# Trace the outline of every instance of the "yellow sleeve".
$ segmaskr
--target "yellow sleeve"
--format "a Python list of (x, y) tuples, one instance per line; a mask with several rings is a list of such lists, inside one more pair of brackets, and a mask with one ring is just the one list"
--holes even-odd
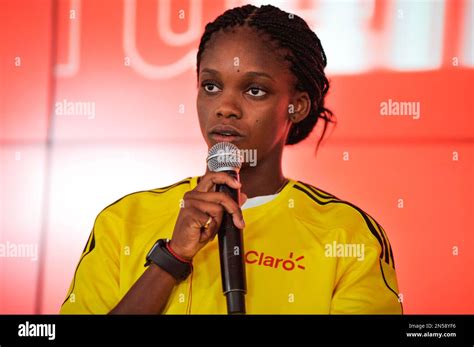
[[(340, 259), (341, 269), (341, 275), (334, 291), (331, 304), (330, 314), (403, 314), (403, 310), (401, 302), (399, 302), (399, 296), (397, 279), (392, 257), (380, 257), (382, 250), (382, 245), (366, 229), (361, 231), (352, 241), (364, 246), (363, 258), (347, 257)], [(380, 236), (385, 238), (387, 247), (390, 247), (388, 239), (381, 229), (376, 229)]]
[(120, 233), (121, 223), (119, 218), (105, 208), (97, 217), (88, 241), (79, 261), (66, 298), (60, 309), (60, 314), (106, 314), (119, 302), (120, 270)]

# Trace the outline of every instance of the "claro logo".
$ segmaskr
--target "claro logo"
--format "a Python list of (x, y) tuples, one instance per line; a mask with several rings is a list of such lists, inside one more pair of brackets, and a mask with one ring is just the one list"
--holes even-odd
[(251, 250), (245, 253), (245, 260), (247, 264), (254, 264), (254, 265), (270, 267), (276, 269), (282, 269), (288, 271), (292, 271), (298, 268), (304, 270), (306, 269), (303, 265), (297, 264), (304, 259), (304, 256), (300, 256), (293, 260), (294, 252), (290, 252), (287, 259), (279, 258), (268, 255), (263, 252), (259, 252), (254, 250)]

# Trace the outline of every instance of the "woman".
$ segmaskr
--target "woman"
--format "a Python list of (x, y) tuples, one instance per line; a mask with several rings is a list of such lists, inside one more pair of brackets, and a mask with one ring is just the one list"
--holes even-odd
[[(200, 43), (197, 58), (198, 89), (197, 107), (202, 134), (209, 148), (217, 142), (230, 141), (242, 149), (255, 150), (257, 154), (257, 166), (244, 163), (240, 173), (240, 184), (224, 173), (207, 172), (201, 177), (191, 177), (168, 187), (130, 194), (104, 209), (98, 216), (75, 273), (68, 295), (61, 309), (61, 313), (182, 313), (226, 313), (225, 297), (222, 293), (218, 248), (215, 236), (225, 211), (231, 214), (235, 225), (243, 229), (247, 278), (246, 313), (402, 313), (392, 251), (386, 234), (378, 223), (359, 208), (310, 185), (284, 177), (281, 166), (283, 146), (296, 144), (308, 136), (320, 118), (326, 124), (333, 121), (332, 113), (323, 106), (329, 84), (324, 72), (326, 57), (319, 40), (302, 19), (269, 5), (258, 7), (248, 5), (227, 11), (206, 27)], [(242, 201), (238, 204), (225, 194), (213, 191), (216, 184), (225, 184), (242, 190)], [(155, 261), (154, 254), (163, 259)]]

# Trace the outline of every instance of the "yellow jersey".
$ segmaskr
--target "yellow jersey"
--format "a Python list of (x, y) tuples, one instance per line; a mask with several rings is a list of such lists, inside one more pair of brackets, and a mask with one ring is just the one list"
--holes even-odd
[[(393, 253), (386, 232), (373, 218), (356, 206), (308, 184), (291, 179), (272, 200), (242, 210), (246, 226), (243, 233), (247, 283), (246, 306), (248, 314), (402, 314), (403, 310), (399, 298)], [(196, 188), (198, 176), (188, 178), (167, 187), (129, 194), (104, 209), (97, 217), (85, 248), (81, 256), (65, 300), (59, 312), (66, 314), (105, 314), (113, 309), (146, 269), (144, 265), (146, 255), (158, 238), (171, 238), (185, 192)], [(187, 279), (174, 287), (163, 314), (227, 314), (226, 301), (222, 291), (217, 237), (200, 250), (193, 260), (194, 271)]]

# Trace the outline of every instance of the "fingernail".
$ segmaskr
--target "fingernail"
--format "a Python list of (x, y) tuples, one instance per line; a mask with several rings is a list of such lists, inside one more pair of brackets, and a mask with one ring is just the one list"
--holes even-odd
[(245, 229), (245, 222), (242, 218), (241, 221), (240, 221), (243, 229), (244, 227)]

